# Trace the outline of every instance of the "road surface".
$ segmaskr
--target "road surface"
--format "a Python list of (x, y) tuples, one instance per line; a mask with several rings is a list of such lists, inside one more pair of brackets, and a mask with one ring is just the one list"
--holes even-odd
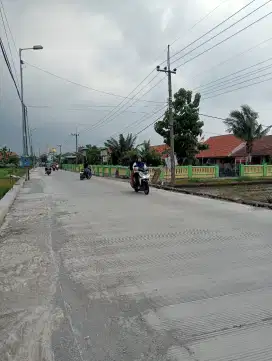
[(134, 193), (127, 183), (93, 177), (90, 181), (80, 181), (78, 174), (60, 171), (46, 177), (41, 170), (35, 170), (20, 194), (1, 229), (0, 258), (0, 361), (223, 361), (237, 360), (250, 361), (263, 361), (272, 359), (272, 234), (271, 211), (251, 208), (246, 206), (152, 189), (149, 196)]

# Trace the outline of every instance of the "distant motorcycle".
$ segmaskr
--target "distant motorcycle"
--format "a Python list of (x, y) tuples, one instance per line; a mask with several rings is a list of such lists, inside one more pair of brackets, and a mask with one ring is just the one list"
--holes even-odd
[(92, 175), (91, 173), (92, 172), (88, 173), (84, 170), (82, 171), (80, 171), (80, 180), (89, 179), (91, 179)]
[(131, 183), (132, 188), (137, 192), (142, 191), (147, 195), (149, 194), (149, 180), (150, 176), (148, 170), (149, 169), (145, 169), (139, 168), (135, 171), (138, 173), (139, 181), (138, 185), (137, 183), (136, 185), (135, 180)]
[(49, 176), (51, 173), (51, 168), (46, 168), (45, 171), (45, 173)]

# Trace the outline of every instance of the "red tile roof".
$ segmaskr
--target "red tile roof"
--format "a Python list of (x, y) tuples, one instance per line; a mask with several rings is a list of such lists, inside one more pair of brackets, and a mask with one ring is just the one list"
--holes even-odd
[[(272, 135), (269, 135), (255, 141), (253, 145), (252, 157), (253, 156), (265, 156), (267, 155), (272, 156)], [(246, 148), (245, 143), (244, 143), (242, 148), (239, 149), (234, 152), (233, 151), (233, 156), (236, 157), (245, 157), (246, 155)]]
[(170, 150), (170, 147), (168, 145), (164, 144), (160, 145), (150, 146), (150, 149), (155, 151), (156, 152), (160, 154), (163, 159), (167, 157), (167, 150)]
[(230, 134), (226, 134), (228, 135), (215, 136), (211, 137), (204, 142), (203, 144), (207, 144), (209, 147), (209, 149), (201, 151), (196, 157), (199, 158), (219, 158), (226, 157), (230, 156), (233, 151), (244, 142), (241, 140)]

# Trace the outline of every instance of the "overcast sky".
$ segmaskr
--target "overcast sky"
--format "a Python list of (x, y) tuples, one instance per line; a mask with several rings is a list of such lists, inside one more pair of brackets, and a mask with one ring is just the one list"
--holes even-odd
[[(134, 100), (124, 99), (157, 65), (166, 59), (166, 45), (171, 44), (172, 55), (179, 51), (251, 1), (249, 0), (98, 0), (78, 0), (76, 6), (72, 1), (46, 0), (2, 0), (11, 31), (17, 47), (30, 47), (40, 43), (45, 49), (41, 51), (25, 51), (22, 56), (25, 61), (24, 75), (25, 102), (28, 107), (29, 119), (33, 132), (35, 150), (45, 151), (48, 146), (63, 145), (63, 151), (75, 150), (75, 139), (69, 135), (79, 130), (79, 145), (90, 144), (103, 145), (105, 140), (121, 132), (139, 132), (163, 113), (162, 109), (167, 99), (167, 82), (163, 73), (153, 72), (130, 97), (137, 99), (162, 79), (160, 83), (138, 101), (130, 107)], [(186, 55), (191, 50), (267, 2), (267, 0), (255, 0), (252, 4), (211, 33), (174, 57), (172, 67), (188, 62), (178, 68), (177, 75), (173, 75), (173, 92), (182, 87), (193, 90), (202, 85), (272, 57), (272, 14), (229, 40), (193, 60), (193, 57), (247, 26), (272, 11), (272, 1), (211, 41)], [(202, 89), (201, 113), (225, 118), (230, 111), (246, 103), (259, 112), (261, 123), (271, 125), (272, 102), (272, 80), (234, 92), (233, 89), (267, 79), (272, 78), (272, 60), (247, 70), (252, 72), (262, 68), (264, 69), (241, 78), (244, 73), (237, 73), (237, 77), (219, 87)], [(1, 54), (0, 63), (0, 146), (5, 144), (17, 152), (21, 152), (21, 108), (15, 89)], [(205, 138), (226, 132), (222, 120), (201, 117), (205, 121), (204, 132)], [(150, 126), (137, 137), (139, 143), (145, 139), (151, 139), (152, 144), (159, 144), (163, 141)], [(5, 22), (17, 72), (19, 75), (19, 62), (8, 27)], [(35, 68), (27, 64), (36, 66), (54, 74), (85, 86), (81, 87), (67, 82)], [(0, 33), (11, 61), (2, 21), (0, 20)], [(114, 96), (93, 91), (87, 87), (118, 95)], [(227, 90), (233, 92), (204, 100)], [(122, 108), (115, 108), (123, 99)], [(221, 6), (208, 15), (217, 5)]]

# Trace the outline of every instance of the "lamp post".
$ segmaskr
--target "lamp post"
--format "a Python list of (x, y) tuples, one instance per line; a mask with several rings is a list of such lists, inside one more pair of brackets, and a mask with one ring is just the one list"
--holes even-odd
[(23, 79), (23, 65), (24, 63), (22, 59), (22, 51), (29, 50), (41, 50), (44, 48), (40, 45), (36, 45), (30, 48), (20, 48), (19, 50), (20, 66), (20, 70), (21, 90), (21, 95), (22, 115), (22, 130), (23, 150), (23, 154), (24, 156), (28, 156), (28, 148), (27, 135), (26, 116), (26, 111), (24, 102), (24, 98)]

